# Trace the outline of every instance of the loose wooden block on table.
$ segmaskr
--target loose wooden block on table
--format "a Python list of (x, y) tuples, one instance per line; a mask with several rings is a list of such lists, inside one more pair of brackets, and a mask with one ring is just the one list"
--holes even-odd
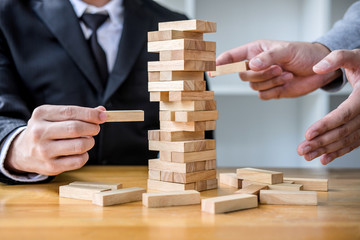
[(123, 110), (119, 111), (104, 111), (106, 114), (107, 118), (106, 122), (123, 122), (140, 121), (144, 121), (144, 111), (138, 110)]
[(174, 91), (173, 92), (169, 92), (168, 99), (168, 101), (194, 101), (209, 100), (213, 100), (214, 98), (214, 92), (212, 91), (193, 92)]
[(237, 188), (241, 188), (242, 186), (242, 179), (239, 179), (236, 175), (236, 173), (220, 173), (219, 176), (219, 180), (220, 184), (222, 184)]
[(162, 41), (152, 42), (148, 42), (148, 52), (159, 52), (163, 51), (182, 50), (189, 50), (206, 51), (215, 52), (216, 50), (216, 42), (204, 41), (200, 40), (182, 39), (179, 39), (175, 40)]
[(175, 112), (175, 121), (178, 122), (188, 122), (203, 121), (218, 120), (218, 111), (216, 110), (212, 111), (204, 111), (186, 112)]
[(205, 131), (216, 130), (216, 121), (211, 121), (191, 122), (184, 122), (164, 121), (160, 121), (160, 126), (161, 130), (165, 130), (169, 131), (173, 130), (174, 131)]
[(242, 169), (237, 169), (237, 176), (242, 179), (247, 180), (253, 181), (261, 183), (272, 184), (282, 183), (283, 181), (283, 173), (279, 172), (263, 170), (262, 169), (248, 168), (240, 168)]
[(169, 92), (150, 92), (150, 102), (156, 102), (165, 101), (165, 102), (169, 101)]
[(263, 185), (253, 184), (245, 187), (244, 187), (241, 189), (235, 192), (235, 194), (249, 194), (258, 195), (261, 189), (262, 190), (268, 189), (268, 187), (267, 185)]
[(214, 22), (199, 20), (194, 19), (192, 20), (175, 21), (171, 22), (163, 22), (159, 23), (159, 29), (160, 31), (169, 30), (175, 30), (192, 32), (196, 32), (209, 33), (216, 32), (216, 23)]
[(192, 190), (187, 190), (185, 191), (173, 191), (169, 192), (153, 193), (144, 193), (142, 199), (143, 205), (149, 208), (163, 207), (180, 206), (198, 204), (200, 204), (200, 194), (198, 191)]
[(317, 205), (317, 193), (314, 191), (291, 191), (269, 190), (261, 190), (260, 193), (260, 202), (261, 204), (282, 205)]
[(142, 197), (142, 194), (146, 192), (147, 191), (143, 188), (134, 187), (130, 188), (120, 189), (110, 191), (95, 193), (93, 196), (92, 203), (101, 206), (109, 206), (117, 204), (121, 204), (131, 202), (137, 201), (141, 201)]
[(206, 61), (186, 60), (175, 60), (171, 61), (152, 61), (148, 62), (148, 70), (149, 72), (154, 71), (210, 71), (214, 69), (215, 69), (216, 65), (215, 66), (215, 61)]
[(296, 184), (300, 184), (303, 185), (303, 190), (314, 191), (323, 191), (327, 192), (328, 190), (328, 179), (322, 179), (304, 178), (284, 178), (284, 181), (292, 181)]
[(298, 191), (303, 190), (303, 185), (299, 184), (282, 183), (277, 184), (269, 185), (268, 186), (269, 190), (281, 190), (294, 191)]
[(187, 131), (176, 131), (156, 130), (149, 130), (148, 133), (148, 140), (161, 141), (171, 141), (169, 142), (176, 141), (184, 141), (197, 140), (201, 140), (205, 138), (205, 133), (202, 131), (195, 131), (191, 132)]
[(212, 179), (216, 178), (216, 170), (207, 170), (203, 171), (188, 173), (180, 173), (174, 172), (173, 179), (174, 182), (179, 183), (189, 183), (196, 182), (204, 180)]
[(114, 183), (96, 182), (88, 182), (80, 181), (76, 181), (71, 183), (68, 185), (75, 186), (87, 186), (101, 188), (105, 189), (109, 189), (114, 190), (123, 188), (122, 187), (122, 183)]
[(182, 141), (175, 142), (157, 141), (149, 141), (149, 150), (156, 151), (165, 151), (184, 152), (196, 152), (200, 151), (211, 150), (216, 148), (216, 141), (213, 139), (206, 139), (204, 140)]
[(104, 188), (88, 186), (67, 185), (66, 185), (59, 187), (59, 196), (61, 197), (78, 199), (85, 200), (92, 200), (94, 192), (95, 193), (102, 192), (112, 190), (109, 188)]
[(147, 181), (147, 185), (148, 189), (160, 191), (178, 191), (191, 190), (195, 190), (195, 183), (182, 184), (180, 183), (165, 182), (156, 180), (148, 179)]
[(208, 61), (215, 61), (216, 59), (216, 52), (214, 51), (207, 51), (191, 50), (187, 50), (181, 49), (183, 50), (174, 50), (160, 51), (160, 61), (184, 60)]
[(259, 185), (268, 186), (268, 184), (256, 182), (255, 181), (243, 180), (242, 183), (242, 188), (245, 188), (251, 185)]
[(248, 61), (244, 61), (242, 62), (238, 62), (224, 65), (216, 66), (216, 69), (217, 70), (208, 72), (209, 77), (213, 77), (226, 74), (236, 73), (245, 71), (249, 70)]
[[(216, 159), (216, 150), (208, 150), (208, 151), (188, 152), (187, 153), (181, 152), (171, 152), (171, 159), (166, 159), (172, 162), (176, 162), (183, 163), (208, 160), (212, 160)], [(160, 158), (165, 158), (165, 154), (163, 154), (168, 152), (166, 152), (160, 151)], [(169, 155), (167, 154), (166, 154), (167, 156)]]
[(148, 84), (148, 91), (151, 92), (159, 92), (163, 91), (167, 92), (172, 91), (205, 91), (206, 89), (206, 83), (205, 81), (191, 80), (185, 80), (183, 81), (170, 81), (150, 82)]
[(256, 195), (244, 194), (239, 195), (235, 194), (236, 195), (230, 195), (204, 199), (201, 202), (201, 208), (203, 212), (206, 212), (214, 214), (222, 213), (241, 210), (246, 209), (254, 208), (258, 207), (258, 199)]
[(160, 102), (160, 110), (177, 111), (201, 111), (216, 110), (216, 101), (214, 100), (209, 100), (205, 101), (191, 101), (171, 102)]
[(161, 41), (171, 40), (176, 39), (186, 39), (203, 40), (203, 33), (197, 32), (188, 32), (173, 30), (165, 30), (163, 31), (156, 31), (148, 32), (148, 42)]

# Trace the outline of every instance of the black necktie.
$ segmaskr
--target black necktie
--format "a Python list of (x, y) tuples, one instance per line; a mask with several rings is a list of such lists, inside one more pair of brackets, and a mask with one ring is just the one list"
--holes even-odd
[(104, 51), (98, 42), (97, 38), (97, 34), (96, 32), (99, 27), (108, 19), (108, 15), (100, 14), (90, 14), (84, 13), (81, 18), (85, 25), (92, 30), (92, 35), (91, 35), (89, 40), (91, 49), (96, 62), (97, 68), (104, 86), (105, 88), (108, 77), (108, 69), (107, 64), (106, 55)]

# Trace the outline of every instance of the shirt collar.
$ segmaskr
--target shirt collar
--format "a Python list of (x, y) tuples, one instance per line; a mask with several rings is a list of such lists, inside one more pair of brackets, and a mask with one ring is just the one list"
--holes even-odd
[(122, 16), (124, 7), (123, 6), (123, 0), (112, 0), (108, 3), (105, 5), (101, 7), (97, 7), (86, 3), (81, 0), (69, 0), (72, 5), (77, 16), (79, 19), (85, 12), (88, 13), (98, 13), (107, 12), (109, 15), (110, 20), (115, 24), (122, 24)]

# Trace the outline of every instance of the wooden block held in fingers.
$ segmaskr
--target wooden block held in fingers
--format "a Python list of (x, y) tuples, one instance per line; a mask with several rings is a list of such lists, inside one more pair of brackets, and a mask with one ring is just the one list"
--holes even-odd
[(196, 131), (192, 132), (186, 131), (175, 131), (155, 130), (149, 130), (148, 135), (148, 140), (163, 141), (171, 141), (169, 142), (178, 141), (186, 141), (197, 140), (201, 140), (205, 138), (205, 133), (202, 131)]
[(148, 32), (148, 42), (158, 41), (162, 41), (178, 39), (188, 39), (199, 40), (203, 40), (203, 33), (199, 32), (188, 32), (173, 30), (167, 30), (163, 31), (156, 31)]
[(166, 182), (149, 179), (147, 181), (147, 188), (152, 190), (165, 191), (175, 191), (194, 190), (195, 188), (195, 183), (184, 184), (178, 183)]
[(296, 184), (300, 184), (303, 185), (303, 190), (314, 191), (323, 191), (327, 192), (328, 190), (328, 179), (322, 179), (304, 178), (284, 178), (285, 181), (292, 181)]
[(268, 189), (271, 190), (276, 190), (293, 191), (298, 191), (303, 190), (303, 185), (299, 184), (280, 183), (278, 184), (268, 185)]
[(149, 150), (156, 151), (164, 151), (183, 152), (195, 152), (209, 150), (215, 149), (216, 145), (215, 140), (213, 139), (206, 139), (204, 140), (182, 141), (175, 142), (157, 141), (149, 141)]
[(205, 51), (191, 50), (187, 50), (181, 49), (183, 50), (173, 50), (161, 51), (160, 54), (160, 61), (184, 60), (208, 61), (215, 61), (216, 59), (216, 52), (212, 51)]
[(85, 200), (92, 200), (93, 196), (94, 192), (95, 193), (112, 190), (109, 188), (104, 188), (88, 186), (67, 185), (66, 185), (59, 187), (59, 196), (61, 197), (78, 199)]
[(148, 42), (148, 52), (157, 52), (175, 50), (191, 50), (206, 51), (210, 51), (215, 52), (216, 50), (216, 42), (212, 42), (199, 40), (183, 39), (179, 39), (175, 40), (162, 41), (152, 42)]
[(253, 181), (261, 183), (272, 184), (282, 183), (283, 181), (283, 173), (279, 172), (263, 170), (262, 169), (248, 168), (240, 168), (242, 169), (237, 169), (237, 176), (242, 179), (247, 180)]
[(249, 194), (258, 195), (260, 191), (261, 190), (268, 189), (268, 186), (266, 185), (261, 185), (254, 184), (244, 187), (241, 189), (235, 192), (235, 194)]
[(203, 111), (216, 110), (216, 101), (214, 100), (210, 100), (206, 101), (192, 101), (172, 102), (160, 102), (160, 110), (177, 111)]
[(248, 65), (248, 61), (244, 61), (242, 62), (238, 62), (224, 65), (216, 66), (216, 69), (217, 70), (208, 72), (209, 77), (213, 77), (226, 74), (236, 73), (245, 71), (250, 70)]
[(204, 80), (204, 74), (203, 72), (195, 71), (163, 71), (159, 72), (159, 77), (158, 81), (168, 81), (187, 80)]
[(150, 102), (158, 102), (162, 101), (165, 102), (169, 101), (169, 92), (162, 92), (158, 91), (160, 92), (150, 92)]
[(120, 110), (118, 111), (103, 111), (106, 113), (107, 117), (106, 123), (107, 122), (125, 122), (140, 121), (144, 121), (144, 111), (138, 110)]
[(175, 30), (191, 32), (196, 32), (209, 33), (216, 32), (216, 23), (214, 22), (199, 20), (194, 19), (192, 20), (175, 21), (171, 22), (163, 22), (159, 23), (159, 31), (170, 30)]
[(115, 190), (97, 193), (96, 192), (93, 196), (92, 203), (101, 206), (107, 206), (126, 203), (131, 202), (137, 201), (141, 201), (142, 197), (142, 194), (146, 192), (147, 191), (143, 188), (134, 187), (130, 188), (120, 189)]
[(283, 205), (317, 205), (317, 193), (314, 191), (290, 191), (268, 190), (261, 190), (260, 193), (260, 203), (262, 204)]
[(171, 155), (171, 161), (174, 162), (179, 162), (181, 163), (199, 161), (207, 160), (211, 160), (216, 159), (216, 150), (207, 150), (209, 151), (190, 152), (186, 153), (180, 152), (172, 152)]
[(192, 190), (188, 190), (184, 191), (176, 191), (156, 193), (144, 193), (142, 199), (143, 205), (149, 208), (163, 207), (180, 206), (198, 204), (200, 204), (200, 194), (198, 191)]
[(206, 87), (206, 83), (205, 81), (191, 80), (185, 80), (183, 81), (170, 81), (150, 82), (148, 84), (148, 91), (151, 92), (157, 92), (182, 91), (205, 91)]
[(76, 181), (69, 184), (70, 185), (83, 186), (87, 186), (101, 188), (114, 190), (123, 188), (122, 187), (122, 183), (114, 183), (96, 182), (88, 182), (80, 181)]
[(188, 122), (205, 121), (218, 120), (218, 111), (216, 110), (212, 110), (214, 111), (205, 111), (183, 112), (175, 112), (175, 121), (178, 122)]
[(180, 173), (174, 172), (173, 178), (175, 183), (189, 183), (196, 182), (209, 179), (213, 179), (216, 178), (216, 170), (205, 170), (207, 171), (202, 171), (190, 173)]
[(172, 61), (152, 61), (148, 62), (148, 70), (149, 72), (154, 71), (210, 71), (216, 68), (215, 61), (206, 61), (184, 60), (174, 60)]
[(161, 130), (170, 131), (192, 131), (190, 132), (199, 131), (205, 131), (216, 130), (216, 121), (211, 121), (191, 122), (184, 122), (164, 121), (160, 121), (160, 128)]
[(236, 175), (236, 173), (220, 173), (219, 176), (219, 180), (220, 184), (222, 184), (230, 186), (236, 188), (241, 188), (242, 186), (242, 179), (239, 179)]
[(201, 208), (203, 212), (206, 212), (214, 214), (222, 213), (241, 210), (245, 209), (254, 208), (258, 207), (258, 199), (256, 195), (243, 194), (239, 195), (235, 194), (234, 195), (230, 195), (204, 199), (201, 202)]
[(160, 180), (160, 172), (159, 170), (155, 170), (149, 169), (148, 174), (148, 178), (151, 179), (156, 180)]
[(212, 91), (206, 91), (198, 92), (190, 91), (186, 92), (182, 91), (172, 91), (174, 92), (169, 92), (168, 101), (194, 101), (209, 100), (213, 100), (214, 98), (214, 92)]

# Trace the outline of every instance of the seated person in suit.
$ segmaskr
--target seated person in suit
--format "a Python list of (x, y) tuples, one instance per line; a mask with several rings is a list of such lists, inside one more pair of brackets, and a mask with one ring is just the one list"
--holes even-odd
[[(157, 153), (148, 150), (147, 130), (159, 128), (158, 105), (150, 102), (147, 90), (147, 61), (156, 60), (158, 55), (147, 53), (147, 32), (157, 30), (157, 22), (183, 20), (185, 16), (168, 10), (150, 0), (2, 0), (0, 4), (0, 141), (0, 181), (10, 184), (41, 182), (49, 181), (51, 177), (62, 172), (81, 168), (85, 163), (101, 165), (146, 165), (148, 159), (156, 158)], [(145, 122), (119, 123), (104, 123), (106, 117), (103, 111), (115, 109), (126, 110), (145, 110)]]

